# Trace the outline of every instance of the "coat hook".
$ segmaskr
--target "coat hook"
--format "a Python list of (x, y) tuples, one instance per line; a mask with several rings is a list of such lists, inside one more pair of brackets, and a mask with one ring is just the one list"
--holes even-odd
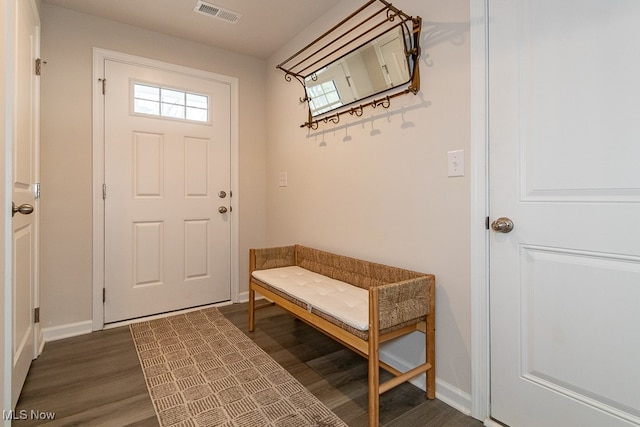
[(358, 117), (362, 116), (363, 114), (363, 108), (361, 104), (360, 106), (354, 107), (349, 110), (349, 114), (351, 115), (355, 115), (354, 114)]

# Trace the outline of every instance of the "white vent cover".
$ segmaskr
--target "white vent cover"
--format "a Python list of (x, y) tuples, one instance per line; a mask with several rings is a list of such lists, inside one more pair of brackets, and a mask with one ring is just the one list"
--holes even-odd
[(194, 9), (194, 12), (213, 17), (223, 20), (230, 23), (237, 23), (242, 15), (236, 12), (205, 2), (201, 0), (198, 0), (196, 5)]

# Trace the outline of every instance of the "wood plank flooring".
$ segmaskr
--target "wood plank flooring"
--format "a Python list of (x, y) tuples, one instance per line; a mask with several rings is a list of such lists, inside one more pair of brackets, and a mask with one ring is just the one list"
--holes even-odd
[(44, 425), (43, 420), (29, 419), (32, 411), (57, 413), (54, 421), (49, 424), (62, 426), (77, 425), (123, 426), (128, 425), (153, 426), (158, 424), (128, 327), (118, 328), (47, 343), (42, 354), (33, 363), (28, 375), (16, 408), (16, 414), (20, 415), (20, 411), (25, 411), (26, 420), (17, 420), (12, 424), (20, 426)]
[[(33, 363), (16, 409), (16, 416), (24, 414), (27, 419), (12, 422), (17, 426), (45, 425), (56, 426), (82, 425), (111, 426), (157, 426), (158, 422), (149, 396), (128, 327), (122, 327), (48, 343), (41, 356)], [(256, 332), (247, 333), (247, 304), (235, 304), (219, 308), (236, 326), (250, 337), (351, 427), (367, 426), (367, 363), (364, 359), (276, 307), (259, 310), (256, 316)], [(403, 384), (381, 396), (381, 425), (393, 427), (480, 427), (482, 423), (459, 412), (438, 400), (427, 401), (423, 391), (409, 384)], [(31, 411), (56, 413), (54, 421), (31, 419)]]

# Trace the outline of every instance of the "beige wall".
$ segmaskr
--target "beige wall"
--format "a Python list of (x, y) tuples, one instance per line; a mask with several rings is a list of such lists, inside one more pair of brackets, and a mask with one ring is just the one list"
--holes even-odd
[[(464, 177), (447, 178), (447, 151), (461, 149), (470, 151), (470, 79), (469, 2), (465, 0), (405, 0), (394, 4), (408, 13), (423, 16), (421, 71), (421, 93), (393, 99), (389, 110), (368, 108), (360, 119), (345, 115), (339, 125), (321, 125), (317, 131), (299, 128), (306, 118), (306, 107), (297, 100), (304, 95), (302, 88), (295, 80), (289, 84), (274, 66), (362, 4), (361, 0), (344, 0), (329, 14), (323, 17), (270, 59), (267, 70), (267, 240), (272, 245), (298, 243), (365, 259), (435, 274), (437, 278), (437, 376), (440, 381), (438, 391), (467, 394), (471, 391), (470, 186), (471, 174), (468, 167)], [(411, 344), (403, 343), (388, 350), (400, 358), (412, 358), (401, 348)], [(288, 172), (288, 187), (278, 187), (279, 172)]]
[(240, 292), (247, 291), (248, 275), (248, 247), (261, 245), (265, 238), (265, 198), (264, 193), (265, 155), (265, 61), (120, 24), (45, 4), (42, 9), (42, 57), (46, 62), (42, 77), (42, 134), (41, 171), (42, 189), (41, 278), (42, 300), (41, 304), (42, 328), (48, 328), (92, 320), (92, 47), (99, 47), (239, 78), (239, 188), (233, 190), (241, 226), (238, 247)]

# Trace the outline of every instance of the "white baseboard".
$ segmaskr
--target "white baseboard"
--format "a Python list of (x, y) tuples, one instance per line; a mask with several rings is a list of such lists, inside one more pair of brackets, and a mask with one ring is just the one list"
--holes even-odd
[(237, 303), (244, 303), (249, 301), (249, 292), (247, 291), (238, 294), (238, 299)]
[(61, 325), (42, 329), (44, 337), (44, 341), (48, 342), (62, 339), (81, 335), (91, 333), (93, 324), (92, 320), (85, 321)]
[(437, 399), (468, 416), (472, 416), (471, 405), (472, 407), (471, 399), (471, 395), (448, 383), (437, 378), (436, 379), (436, 395)]
[[(249, 295), (248, 291), (239, 294), (237, 303), (245, 303), (249, 301)], [(255, 297), (255, 301), (265, 300), (269, 301), (271, 301), (266, 298), (260, 294), (256, 292)]]
[(38, 337), (37, 342), (38, 343), (37, 356), (39, 356), (42, 352), (44, 348), (45, 342), (45, 336), (42, 328), (38, 327), (37, 330)]

